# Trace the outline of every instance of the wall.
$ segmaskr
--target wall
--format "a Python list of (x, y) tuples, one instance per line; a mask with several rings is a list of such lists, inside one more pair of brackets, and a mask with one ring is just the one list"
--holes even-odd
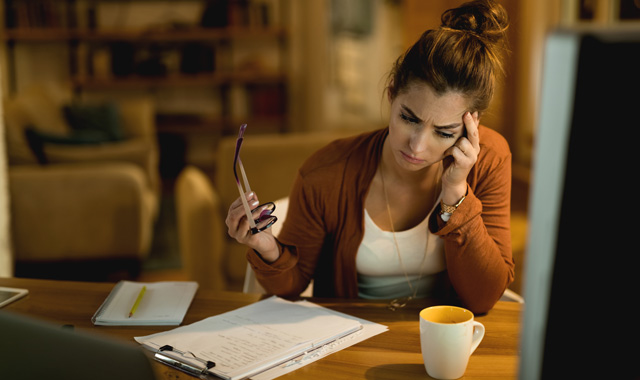
[(402, 35), (401, 6), (396, 2), (384, 0), (372, 0), (349, 2), (334, 0), (331, 4), (330, 17), (331, 23), (327, 32), (328, 40), (327, 68), (329, 73), (324, 91), (327, 123), (333, 128), (374, 129), (387, 125), (389, 102), (384, 93), (389, 73), (395, 61), (403, 52)]
[[(400, 2), (385, 0), (356, 0), (346, 2), (342, 0), (307, 0), (290, 2), (289, 20), (291, 56), (289, 64), (291, 80), (290, 124), (292, 131), (312, 131), (332, 129), (351, 129), (355, 130), (372, 129), (386, 125), (388, 119), (387, 110), (388, 103), (383, 95), (387, 75), (394, 61), (403, 52)], [(347, 21), (341, 20), (348, 26), (337, 27), (336, 17), (346, 18), (345, 12), (350, 13)], [(370, 29), (363, 31), (354, 30), (353, 24), (369, 24)], [(366, 13), (365, 18), (359, 17)]]

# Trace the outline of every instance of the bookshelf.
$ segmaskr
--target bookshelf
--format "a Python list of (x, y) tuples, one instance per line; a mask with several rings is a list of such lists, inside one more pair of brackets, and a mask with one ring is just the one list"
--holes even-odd
[[(158, 106), (157, 131), (177, 134), (202, 133), (224, 134), (235, 133), (239, 123), (251, 123), (255, 131), (288, 131), (286, 112), (288, 100), (288, 32), (284, 22), (285, 0), (267, 0), (187, 1), (175, 2), (144, 0), (123, 1), (111, 0), (4, 0), (4, 26), (1, 35), (6, 47), (8, 74), (11, 83), (9, 93), (20, 87), (15, 78), (20, 68), (13, 51), (20, 45), (28, 44), (35, 50), (48, 44), (68, 53), (68, 77), (63, 79), (80, 96), (124, 94), (134, 91), (156, 95), (173, 91), (210, 94), (211, 107), (207, 107), (207, 99), (196, 99), (190, 103), (204, 104), (201, 113), (191, 107), (184, 111), (173, 108), (167, 111)], [(164, 21), (145, 24), (125, 23), (122, 19), (144, 19), (145, 13), (151, 13), (158, 9), (164, 11)], [(190, 20), (165, 17), (167, 13), (179, 13), (177, 7), (190, 8)]]

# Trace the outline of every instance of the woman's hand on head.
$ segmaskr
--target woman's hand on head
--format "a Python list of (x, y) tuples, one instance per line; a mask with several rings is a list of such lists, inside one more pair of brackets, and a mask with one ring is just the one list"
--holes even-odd
[(442, 199), (445, 204), (453, 205), (457, 203), (462, 197), (466, 195), (467, 187), (467, 178), (469, 173), (477, 160), (480, 149), (478, 128), (479, 124), (479, 117), (477, 112), (472, 113), (466, 112), (463, 117), (464, 129), (467, 132), (462, 136), (445, 152), (444, 167), (442, 179)]
[[(253, 249), (260, 254), (263, 259), (268, 262), (274, 262), (279, 256), (279, 252), (278, 245), (272, 233), (270, 228), (256, 234), (252, 234), (250, 230), (250, 225), (241, 199), (239, 196), (230, 206), (225, 222), (228, 228), (228, 234), (237, 241)], [(253, 192), (247, 194), (246, 199), (250, 209), (253, 209), (259, 205), (257, 195)]]

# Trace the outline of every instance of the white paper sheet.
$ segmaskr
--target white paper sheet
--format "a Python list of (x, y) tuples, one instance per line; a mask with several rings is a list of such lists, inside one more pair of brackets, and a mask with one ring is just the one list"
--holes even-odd
[[(315, 350), (309, 352), (299, 357), (295, 358), (252, 377), (251, 380), (270, 380), (278, 377), (321, 359), (331, 354), (356, 344), (388, 330), (387, 326), (369, 321), (332, 310), (325, 309), (340, 316), (358, 321), (362, 325), (362, 329), (354, 333), (338, 339)], [(322, 307), (314, 303), (303, 301), (297, 303), (307, 307)]]
[[(257, 374), (295, 358), (301, 363), (310, 361), (314, 352), (318, 354), (328, 344), (335, 344), (357, 334), (366, 340), (366, 334), (361, 334), (363, 327), (362, 321), (307, 302), (299, 303), (287, 301), (277, 297), (272, 297), (248, 306), (169, 331), (135, 339), (149, 349), (155, 351), (165, 345), (169, 345), (180, 351), (187, 351), (202, 360), (195, 360), (191, 357), (168, 352), (163, 354), (202, 367), (201, 361), (213, 361), (217, 365), (210, 371), (217, 375), (231, 379), (243, 378)], [(280, 368), (288, 373), (292, 370), (291, 365)]]

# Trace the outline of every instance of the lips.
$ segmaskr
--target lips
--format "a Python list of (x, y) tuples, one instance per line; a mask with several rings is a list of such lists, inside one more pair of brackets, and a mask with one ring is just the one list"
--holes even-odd
[(407, 154), (403, 152), (401, 152), (403, 158), (408, 162), (412, 164), (421, 164), (425, 163), (425, 160), (420, 159)]

